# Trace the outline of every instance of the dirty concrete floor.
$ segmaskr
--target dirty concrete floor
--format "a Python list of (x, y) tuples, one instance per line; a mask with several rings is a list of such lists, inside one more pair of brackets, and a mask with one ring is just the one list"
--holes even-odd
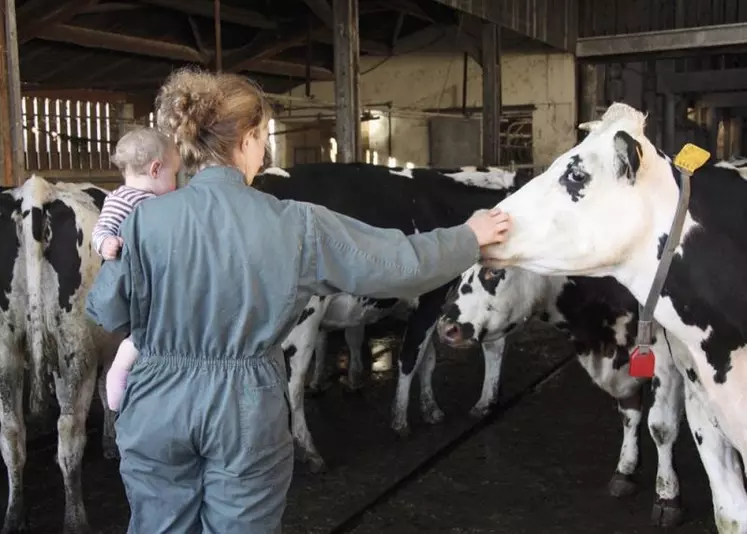
[[(314, 475), (298, 463), (285, 514), (284, 534), (351, 532), (358, 534), (426, 532), (471, 533), (652, 533), (658, 531), (648, 526), (655, 472), (655, 451), (645, 427), (642, 431), (642, 460), (640, 492), (632, 498), (617, 501), (606, 494), (606, 484), (613, 471), (620, 445), (621, 428), (614, 401), (594, 386), (576, 363), (565, 366), (536, 391), (527, 393), (438, 460), (372, 506), (377, 497), (417, 469), (434, 454), (477, 423), (466, 414), (480, 394), (483, 367), (479, 354), (441, 350), (434, 383), (437, 398), (448, 418), (438, 426), (427, 426), (420, 418), (415, 384), (410, 411), (411, 437), (399, 439), (388, 428), (396, 378), (392, 372), (378, 373), (361, 394), (351, 395), (334, 386), (320, 399), (307, 399), (307, 418), (318, 447), (330, 466), (328, 473)], [(556, 332), (534, 324), (512, 336), (504, 365), (501, 396), (503, 402), (516, 398), (571, 355), (570, 345)], [(102, 459), (98, 432), (90, 436), (84, 464), (84, 491), (91, 526), (96, 533), (125, 533), (128, 511), (116, 463)], [(29, 452), (26, 476), (26, 496), (33, 532), (58, 533), (63, 512), (61, 479), (53, 458), (54, 446)], [(686, 523), (675, 531), (681, 534), (713, 533), (709, 489), (686, 426), (682, 428), (676, 454), (687, 512)], [(7, 498), (7, 484), (1, 484), (0, 498)], [(101, 412), (95, 409), (91, 420), (94, 427)]]

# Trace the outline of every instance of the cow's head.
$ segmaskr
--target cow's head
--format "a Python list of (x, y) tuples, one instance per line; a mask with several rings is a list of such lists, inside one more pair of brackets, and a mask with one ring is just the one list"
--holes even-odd
[(531, 315), (538, 295), (542, 294), (542, 277), (529, 272), (517, 269), (495, 269), (479, 265), (475, 265), (463, 274), (455, 290), (446, 301), (442, 314), (437, 323), (437, 332), (444, 343), (456, 348), (468, 347), (481, 342), (501, 338), (527, 319)]
[[(676, 197), (668, 194), (676, 189), (669, 164), (644, 136), (645, 116), (630, 106), (617, 103), (611, 106), (600, 120), (584, 124), (590, 133), (582, 142), (555, 160), (547, 170), (498, 205), (510, 214), (514, 223), (508, 241), (502, 245), (490, 247), (483, 252), (487, 265), (523, 267), (542, 274), (599, 275), (607, 273), (630, 257), (636, 245), (651, 232), (656, 210), (651, 207), (660, 202), (676, 202)], [(669, 176), (665, 187), (658, 177)]]

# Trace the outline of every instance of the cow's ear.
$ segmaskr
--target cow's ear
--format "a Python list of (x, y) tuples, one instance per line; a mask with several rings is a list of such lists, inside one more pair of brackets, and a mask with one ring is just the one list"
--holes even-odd
[(618, 178), (624, 177), (632, 183), (635, 183), (636, 176), (640, 168), (643, 156), (641, 144), (626, 132), (621, 130), (616, 133), (614, 137), (614, 148), (617, 161)]

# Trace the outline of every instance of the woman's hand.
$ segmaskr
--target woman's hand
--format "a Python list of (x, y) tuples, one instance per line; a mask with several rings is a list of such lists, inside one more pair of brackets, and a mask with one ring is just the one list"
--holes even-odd
[(480, 247), (504, 242), (511, 227), (511, 223), (509, 215), (503, 212), (497, 207), (490, 210), (482, 210), (477, 212), (470, 217), (466, 223), (473, 231)]

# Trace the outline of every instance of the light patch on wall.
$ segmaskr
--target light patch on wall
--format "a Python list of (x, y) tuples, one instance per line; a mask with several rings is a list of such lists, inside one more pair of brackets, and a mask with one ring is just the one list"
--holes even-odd
[(411, 162), (407, 162), (405, 165), (406, 168), (411, 169), (415, 167), (415, 165)]
[(335, 138), (330, 138), (329, 143), (330, 141), (330, 152), (329, 150), (330, 157), (330, 161), (332, 162), (336, 162), (337, 152), (337, 143)]
[(276, 162), (277, 146), (275, 135), (276, 129), (276, 124), (275, 119), (270, 119), (268, 123), (268, 128), (270, 148), (271, 160), (272, 162)]
[(397, 166), (397, 162), (396, 158), (392, 157), (389, 157), (388, 160), (388, 166), (391, 167), (395, 167)]
[(375, 149), (372, 153), (372, 164), (374, 165), (378, 165), (378, 153)]

